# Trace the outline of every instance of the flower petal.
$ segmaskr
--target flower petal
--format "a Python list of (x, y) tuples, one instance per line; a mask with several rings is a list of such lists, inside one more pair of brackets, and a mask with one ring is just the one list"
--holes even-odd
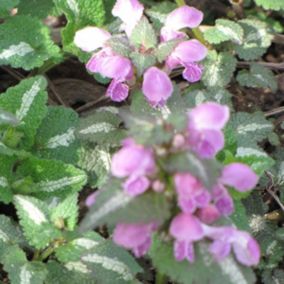
[(196, 82), (200, 80), (202, 76), (202, 67), (199, 65), (195, 63), (191, 63), (193, 64), (187, 64), (183, 72), (183, 78), (189, 82), (192, 83)]
[(107, 91), (106, 95), (111, 98), (112, 101), (119, 102), (123, 101), (127, 98), (129, 93), (129, 89), (128, 85), (116, 80), (112, 80), (112, 81), (107, 90)]
[(129, 37), (131, 33), (136, 24), (138, 23), (141, 18), (142, 17), (144, 8), (142, 4), (137, 0), (117, 0), (115, 5), (113, 8), (112, 12), (113, 16), (118, 17), (121, 19), (124, 24), (123, 27)]
[(123, 185), (124, 191), (131, 196), (137, 196), (144, 193), (149, 187), (150, 186), (150, 182), (145, 176), (142, 176), (138, 177), (129, 177)]
[(171, 12), (167, 17), (165, 24), (166, 27), (174, 31), (177, 31), (183, 28), (194, 28), (198, 26), (199, 26), (203, 19), (203, 13), (199, 10), (193, 7), (190, 7), (185, 5), (185, 6), (180, 7)]
[(152, 106), (162, 106), (172, 94), (173, 92), (173, 86), (171, 81), (167, 74), (156, 67), (150, 67), (144, 74), (144, 76), (142, 88), (143, 93)]
[(197, 218), (190, 214), (185, 213), (181, 213), (175, 217), (172, 221), (170, 227), (170, 234), (177, 240), (182, 241), (186, 241), (190, 242), (195, 241), (202, 239), (204, 235), (203, 232), (201, 224)]
[(210, 246), (209, 249), (210, 253), (214, 256), (215, 260), (220, 261), (221, 261), (230, 254), (231, 246), (229, 242), (224, 242), (219, 240), (215, 240)]
[(229, 108), (226, 106), (224, 106), (214, 102), (207, 102), (209, 103), (204, 103), (199, 105), (193, 109), (191, 111), (189, 115), (189, 125), (196, 129), (206, 129), (219, 130), (223, 128), (229, 119)]
[(105, 42), (110, 38), (111, 38), (111, 34), (108, 32), (102, 29), (95, 27), (87, 27), (85, 28), (80, 30), (76, 32), (74, 39), (74, 41), (75, 45), (84, 51), (89, 52), (93, 51), (104, 46)]
[(221, 179), (220, 179), (223, 184), (234, 187), (236, 189), (241, 192), (247, 191), (252, 189), (256, 186), (258, 181), (258, 177), (249, 166), (246, 165), (241, 163), (233, 163), (224, 167), (222, 173)]
[(260, 249), (258, 244), (247, 232), (237, 231), (236, 231), (234, 240), (232, 246), (233, 244), (233, 249), (237, 259), (240, 263), (247, 266), (251, 266), (256, 265), (259, 263), (260, 257)]
[(200, 61), (204, 59), (206, 57), (207, 53), (207, 48), (197, 40), (193, 39), (191, 40), (185, 41), (180, 43), (175, 49), (171, 55), (172, 56), (180, 60), (181, 63), (186, 65), (191, 63)]
[(216, 207), (215, 205), (209, 204), (209, 205), (198, 210), (197, 215), (202, 222), (206, 224), (211, 224), (217, 220), (219, 219), (220, 215), (219, 211)]

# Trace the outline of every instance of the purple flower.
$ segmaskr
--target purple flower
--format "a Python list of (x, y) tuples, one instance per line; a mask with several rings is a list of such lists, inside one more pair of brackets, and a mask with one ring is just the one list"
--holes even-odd
[(178, 8), (173, 11), (168, 15), (164, 26), (161, 31), (161, 36), (164, 41), (168, 41), (169, 40), (178, 38), (182, 36), (185, 36), (185, 34), (181, 32), (177, 32), (181, 29), (186, 28), (194, 28), (198, 26), (199, 26), (203, 19), (203, 13), (195, 8), (187, 6), (183, 6)]
[(150, 184), (150, 182), (148, 178), (144, 176), (136, 176), (132, 175), (127, 179), (123, 185), (124, 191), (131, 196), (135, 196), (139, 195), (143, 193), (149, 188)]
[(202, 60), (206, 57), (207, 53), (207, 48), (197, 40), (193, 39), (192, 40), (184, 41), (178, 45), (167, 59), (166, 64), (169, 69), (172, 70), (180, 66), (185, 67), (183, 74), (184, 79), (192, 83), (200, 80), (202, 75), (202, 67), (196, 63)]
[(173, 86), (171, 81), (167, 74), (156, 67), (150, 67), (144, 74), (142, 89), (143, 93), (151, 105), (155, 107), (158, 106), (163, 106), (169, 97), (172, 95), (173, 91)]
[(203, 223), (207, 224), (211, 224), (218, 220), (220, 217), (221, 216), (218, 209), (217, 209), (215, 205), (211, 204), (210, 204), (205, 207), (200, 208), (197, 212), (197, 216), (201, 221)]
[(85, 205), (88, 207), (90, 207), (95, 204), (98, 193), (98, 191), (92, 193), (86, 198)]
[(258, 243), (246, 232), (238, 230), (232, 227), (210, 227), (203, 224), (203, 229), (207, 238), (213, 239), (213, 243), (210, 246), (209, 250), (212, 253), (216, 260), (220, 261), (230, 254), (232, 248), (238, 261), (242, 264), (248, 266), (257, 265), (259, 261), (260, 257), (260, 249)]
[(186, 259), (190, 262), (194, 262), (194, 253), (193, 242), (203, 239), (204, 233), (201, 224), (197, 218), (190, 214), (185, 213), (181, 213), (175, 217), (172, 221), (170, 227), (170, 233), (175, 239), (174, 248), (174, 252), (176, 260), (179, 261)]
[(76, 32), (74, 39), (74, 42), (77, 47), (84, 51), (89, 52), (95, 51), (96, 49), (104, 47), (105, 44), (107, 40), (111, 38), (111, 34), (108, 32), (102, 29), (95, 27), (86, 27)]
[(178, 196), (178, 204), (182, 211), (186, 213), (193, 213), (197, 208), (201, 208), (208, 205), (210, 201), (211, 197), (209, 193), (195, 177), (188, 173), (183, 173), (181, 174), (176, 174), (174, 178), (176, 191)]
[(124, 182), (123, 187), (125, 192), (131, 196), (135, 196), (139, 195), (143, 193), (148, 189), (150, 185), (150, 180), (145, 176), (151, 175), (155, 172), (156, 168), (153, 153), (150, 149), (144, 147), (144, 146), (136, 144), (133, 139), (126, 139), (123, 143), (123, 147), (117, 153), (113, 155), (111, 167), (112, 174), (117, 177), (122, 178), (128, 177), (128, 179)]
[(127, 139), (123, 141), (123, 147), (118, 152), (113, 155), (111, 169), (113, 175), (120, 178), (126, 177), (132, 175), (138, 176), (145, 175), (152, 175), (155, 171), (155, 163), (153, 155), (153, 152), (149, 149), (141, 145), (135, 143), (134, 139)]
[(225, 125), (229, 118), (229, 108), (213, 102), (208, 102), (200, 105), (191, 110), (189, 114), (189, 121), (188, 125), (189, 135), (188, 141), (193, 150), (202, 158), (213, 158), (219, 150), (220, 151), (224, 146), (224, 136), (221, 130)]
[(215, 205), (221, 215), (228, 216), (233, 213), (234, 208), (234, 204), (232, 199), (226, 188), (221, 184), (219, 184), (213, 188), (213, 198), (215, 202)]
[(118, 17), (122, 20), (123, 24), (121, 28), (125, 31), (128, 36), (130, 36), (132, 32), (133, 29), (142, 17), (144, 8), (142, 4), (137, 0), (117, 0), (115, 5), (113, 8), (112, 12), (113, 16)]
[(117, 224), (114, 231), (113, 235), (113, 239), (115, 243), (127, 249), (131, 249), (136, 257), (140, 257), (144, 255), (149, 250), (151, 243), (151, 235), (153, 231), (157, 228), (156, 224), (151, 223), (149, 224)]
[(128, 97), (129, 91), (129, 86), (126, 84), (118, 80), (113, 79), (107, 90), (106, 96), (110, 97), (112, 101), (119, 102), (123, 101)]
[(254, 173), (250, 167), (244, 164), (238, 163), (231, 163), (223, 168), (222, 173), (220, 180), (223, 184), (229, 186), (233, 187), (239, 191), (242, 192), (247, 191), (253, 189), (256, 185), (258, 181), (258, 176)]

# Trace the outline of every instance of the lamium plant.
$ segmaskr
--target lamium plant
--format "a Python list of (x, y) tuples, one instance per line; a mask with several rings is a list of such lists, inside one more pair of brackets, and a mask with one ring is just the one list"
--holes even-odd
[[(203, 0), (198, 1), (106, 0), (46, 0), (42, 1), (4, 0), (0, 3), (0, 101), (0, 284), (84, 284), (166, 283), (185, 284), (225, 284), (284, 283), (283, 259), (284, 255), (283, 212), (283, 144), (281, 117), (274, 120), (269, 117), (283, 113), (283, 107), (270, 108), (281, 94), (283, 65), (280, 61), (282, 48), (284, 0), (213, 1)], [(77, 88), (63, 87), (66, 81), (82, 85)], [(86, 88), (94, 100), (85, 104)], [(79, 71), (82, 77), (74, 79)]]

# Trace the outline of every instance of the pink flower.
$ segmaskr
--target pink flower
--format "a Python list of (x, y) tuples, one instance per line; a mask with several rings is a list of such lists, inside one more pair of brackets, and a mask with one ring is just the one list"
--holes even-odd
[(113, 235), (113, 239), (115, 243), (127, 249), (131, 249), (136, 257), (140, 257), (144, 255), (149, 250), (151, 243), (151, 235), (153, 231), (157, 228), (156, 224), (151, 223), (149, 224), (117, 224), (114, 231)]
[(173, 39), (179, 38), (180, 36), (184, 36), (184, 33), (180, 32), (177, 32), (181, 29), (186, 28), (194, 28), (198, 26), (199, 26), (203, 19), (203, 13), (195, 8), (187, 6), (183, 6), (178, 8), (173, 11), (168, 15), (166, 20), (165, 25), (161, 31), (161, 36), (164, 41), (167, 41)]
[(86, 206), (89, 207), (93, 206), (95, 204), (98, 193), (98, 191), (91, 193), (87, 198), (85, 202)]
[(247, 191), (253, 189), (257, 184), (258, 180), (258, 176), (254, 173), (250, 167), (244, 164), (238, 163), (231, 163), (223, 168), (222, 173), (220, 180), (224, 185), (232, 186), (236, 189), (241, 192)]
[(213, 158), (219, 150), (220, 151), (224, 146), (224, 136), (221, 130), (225, 125), (229, 118), (229, 108), (213, 102), (207, 102), (209, 103), (204, 103), (196, 107), (190, 111), (189, 116), (188, 128), (189, 132), (189, 137), (188, 141), (193, 150), (202, 158)]
[(175, 217), (172, 221), (170, 227), (170, 234), (175, 238), (174, 247), (174, 252), (176, 260), (179, 261), (186, 259), (190, 262), (194, 262), (194, 254), (193, 241), (197, 241), (202, 239), (204, 235), (201, 223), (199, 221), (197, 218), (190, 214), (185, 213), (181, 213)]
[(205, 207), (200, 208), (197, 212), (197, 216), (200, 220), (203, 223), (207, 224), (211, 224), (218, 220), (219, 219), (221, 215), (215, 205), (211, 204), (210, 204)]
[(221, 215), (227, 216), (231, 215), (234, 209), (234, 205), (233, 200), (227, 190), (222, 184), (219, 184), (213, 188), (213, 197), (215, 204), (216, 207)]
[(158, 106), (163, 106), (169, 97), (172, 95), (173, 91), (173, 86), (171, 81), (167, 74), (156, 67), (150, 67), (144, 74), (142, 89), (143, 93), (151, 105), (155, 107)]
[(210, 227), (203, 224), (203, 229), (206, 236), (214, 241), (210, 246), (210, 252), (212, 253), (216, 260), (220, 261), (230, 254), (232, 248), (238, 261), (242, 264), (248, 266), (257, 265), (259, 261), (260, 257), (260, 249), (258, 243), (246, 232), (238, 230), (232, 227)]
[(108, 32), (102, 29), (95, 27), (86, 27), (76, 32), (74, 40), (75, 45), (84, 51), (89, 52), (95, 51), (96, 49), (104, 47), (107, 40), (111, 38), (111, 34)]
[(141, 18), (142, 17), (144, 8), (142, 4), (137, 0), (117, 0), (115, 5), (113, 8), (112, 13), (115, 17), (119, 17), (122, 21), (123, 23), (122, 28), (126, 33), (129, 37), (131, 35), (132, 31)]
[(122, 148), (117, 153), (113, 155), (111, 169), (113, 175), (117, 177), (122, 178), (128, 177), (128, 178), (123, 185), (124, 191), (130, 195), (133, 196), (139, 195), (145, 192), (150, 186), (150, 182), (146, 176), (151, 175), (155, 172), (156, 168), (153, 153), (150, 149), (144, 147), (144, 146), (136, 144), (133, 139), (126, 139)]
[(112, 101), (119, 102), (123, 101), (128, 97), (129, 91), (129, 86), (126, 84), (118, 80), (113, 79), (107, 90), (106, 96), (110, 97)]
[(185, 67), (183, 74), (184, 79), (192, 83), (200, 80), (202, 75), (202, 69), (200, 65), (196, 63), (202, 60), (206, 57), (207, 53), (207, 48), (197, 40), (193, 39), (187, 41), (181, 42), (175, 49), (168, 58), (166, 62), (167, 67), (172, 70), (180, 66)]
[(181, 174), (176, 174), (174, 178), (176, 191), (178, 196), (178, 204), (182, 211), (186, 213), (193, 213), (197, 208), (201, 208), (208, 205), (210, 201), (211, 197), (209, 193), (195, 177), (188, 173), (183, 173)]

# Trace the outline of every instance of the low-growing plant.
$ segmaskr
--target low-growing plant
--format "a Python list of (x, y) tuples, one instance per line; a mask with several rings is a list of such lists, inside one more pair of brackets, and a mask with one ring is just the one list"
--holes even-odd
[[(238, 103), (250, 90), (276, 93), (278, 86), (273, 70), (278, 70), (279, 64), (266, 62), (262, 59), (282, 35), (284, 2), (280, 0), (219, 1), (226, 11), (222, 18), (187, 5), (185, 1), (117, 0), (43, 0), (4, 0), (0, 5), (0, 64), (11, 66), (2, 68), (19, 81), (18, 85), (6, 87), (0, 97), (0, 200), (4, 209), (0, 216), (0, 282), (16, 284), (64, 283), (181, 283), (185, 284), (202, 283), (282, 283), (284, 275), (280, 265), (283, 260), (283, 230), (278, 206), (283, 210), (283, 163), (280, 148), (279, 130), (258, 107), (239, 107)], [(80, 116), (72, 108), (48, 105), (48, 86), (52, 89), (53, 85), (47, 72), (62, 62), (75, 56), (85, 65), (90, 76), (106, 89), (104, 96), (89, 105), (94, 109)], [(65, 19), (66, 25), (61, 28), (60, 44), (54, 42), (55, 37), (43, 20), (50, 15)], [(273, 203), (260, 193), (264, 187), (272, 197)], [(88, 105), (77, 110), (89, 109)]]

